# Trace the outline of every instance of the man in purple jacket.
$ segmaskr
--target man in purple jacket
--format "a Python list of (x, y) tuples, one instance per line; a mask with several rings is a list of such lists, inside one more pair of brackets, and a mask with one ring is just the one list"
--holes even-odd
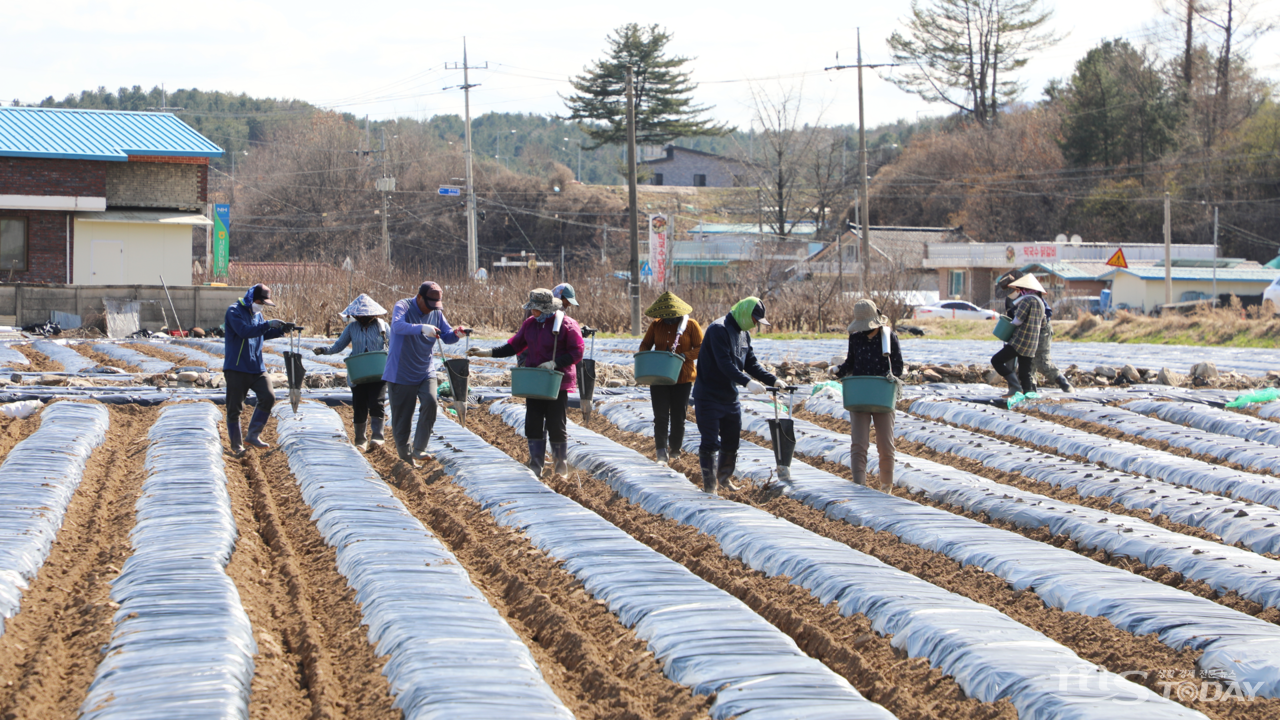
[(555, 474), (567, 478), (567, 420), (568, 392), (576, 388), (575, 366), (581, 362), (585, 345), (579, 324), (561, 312), (562, 304), (549, 289), (537, 288), (530, 292), (529, 299), (523, 308), (530, 311), (531, 317), (525, 319), (520, 329), (503, 345), (493, 349), (470, 348), (468, 355), (483, 357), (509, 357), (523, 352), (523, 365), (562, 372), (560, 392), (555, 400), (526, 398), (525, 429), (530, 457), (529, 467), (540, 476), (544, 467), (549, 434)]
[[(416, 296), (397, 301), (392, 312), (387, 361), (382, 378), (388, 384), (393, 436), (399, 457), (410, 464), (433, 457), (426, 450), (437, 415), (436, 385), (432, 352), (438, 339), (452, 345), (471, 331), (464, 326), (451, 327), (443, 314), (442, 289), (436, 282), (423, 282)], [(416, 403), (421, 404), (416, 431), (410, 447), (410, 435)]]

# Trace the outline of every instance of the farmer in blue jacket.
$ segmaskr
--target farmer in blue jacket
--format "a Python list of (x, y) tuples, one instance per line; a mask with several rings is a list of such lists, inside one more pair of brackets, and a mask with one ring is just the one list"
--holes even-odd
[(226, 387), (226, 406), (228, 434), (233, 455), (240, 456), (245, 450), (241, 438), (240, 416), (244, 401), (250, 389), (255, 393), (257, 402), (244, 442), (256, 448), (269, 448), (268, 444), (260, 439), (275, 399), (265, 368), (263, 353), (263, 340), (277, 338), (285, 335), (287, 324), (278, 319), (266, 320), (262, 314), (263, 307), (276, 305), (270, 298), (271, 290), (267, 285), (259, 284), (250, 288), (242, 298), (228, 308), (225, 317), (224, 375)]
[(769, 386), (785, 387), (784, 383), (762, 367), (754, 355), (748, 331), (759, 325), (767, 325), (764, 303), (757, 298), (748, 297), (735, 304), (727, 315), (714, 321), (706, 330), (697, 362), (697, 375), (692, 392), (697, 424), (701, 438), (699, 456), (704, 491), (714, 494), (721, 483), (731, 490), (736, 489), (730, 480), (735, 469), (741, 431), (741, 406), (738, 399), (738, 387), (744, 387), (752, 393), (764, 393)]

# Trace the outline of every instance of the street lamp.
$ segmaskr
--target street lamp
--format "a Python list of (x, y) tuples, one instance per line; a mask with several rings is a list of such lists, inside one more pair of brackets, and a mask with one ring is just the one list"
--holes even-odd
[[(500, 133), (497, 137), (497, 153), (496, 158), (502, 161), (501, 150), (501, 141), (503, 136)], [(510, 131), (512, 138), (512, 151), (514, 155), (514, 149), (515, 135), (518, 131), (514, 129)], [(510, 167), (505, 162), (503, 166)]]
[(581, 140), (577, 139), (572, 139), (565, 137), (564, 142), (573, 142), (577, 143), (577, 173), (576, 178), (580, 183), (582, 180), (582, 162), (581, 153), (582, 147)]

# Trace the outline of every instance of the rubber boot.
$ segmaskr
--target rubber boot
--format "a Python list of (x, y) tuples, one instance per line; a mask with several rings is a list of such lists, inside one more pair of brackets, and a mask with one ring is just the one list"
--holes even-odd
[(397, 444), (397, 454), (400, 460), (414, 467), (418, 467), (417, 461), (413, 458), (410, 446), (408, 444), (402, 445)]
[(712, 452), (699, 451), (699, 461), (703, 484), (703, 491), (713, 495), (717, 493), (716, 461), (718, 453)]
[(1004, 376), (1004, 378), (1008, 384), (1008, 392), (1002, 397), (1010, 398), (1019, 393), (1024, 392), (1016, 374), (1012, 372), (1011, 374)]
[(384, 426), (384, 419), (379, 417), (372, 417), (370, 423), (371, 427), (370, 440), (373, 446), (382, 447), (385, 443), (383, 430)]
[(661, 441), (655, 441), (655, 460), (660, 464), (668, 464), (670, 459), (665, 443)]
[(551, 451), (553, 459), (553, 472), (561, 478), (568, 478), (569, 472), (567, 462), (567, 443), (550, 443)]
[(362, 452), (367, 452), (369, 448), (369, 442), (366, 433), (366, 429), (367, 423), (354, 423), (355, 439), (355, 447)]
[(230, 453), (236, 457), (244, 456), (245, 450), (242, 440), (242, 430), (239, 422), (228, 424), (227, 430), (230, 443)]
[(545, 463), (547, 444), (546, 440), (528, 440), (528, 447), (530, 458), (528, 466), (536, 476), (541, 477)]
[(732, 491), (737, 491), (738, 487), (731, 480), (733, 474), (736, 467), (736, 453), (732, 454), (721, 452), (719, 458), (719, 462), (716, 474), (718, 485)]
[(669, 448), (668, 455), (671, 462), (679, 458), (682, 454), (681, 448), (677, 445), (672, 444)]
[(1057, 384), (1064, 393), (1074, 393), (1074, 388), (1064, 374), (1059, 374), (1057, 378)]
[(259, 409), (255, 409), (248, 427), (247, 435), (245, 439), (246, 444), (255, 448), (264, 449), (271, 447), (268, 443), (260, 439), (259, 435), (263, 431), (270, 416), (268, 411)]

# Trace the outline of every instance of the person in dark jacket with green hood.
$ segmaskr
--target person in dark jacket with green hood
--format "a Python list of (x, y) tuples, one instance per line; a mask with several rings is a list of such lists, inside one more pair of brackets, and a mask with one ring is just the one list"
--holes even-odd
[(763, 302), (754, 297), (748, 297), (735, 304), (727, 315), (712, 322), (705, 332), (697, 363), (697, 375), (692, 392), (697, 423), (700, 434), (699, 460), (704, 491), (715, 494), (721, 483), (731, 490), (736, 489), (730, 480), (735, 468), (741, 433), (741, 406), (738, 400), (738, 387), (744, 387), (754, 393), (764, 393), (769, 386), (783, 387), (784, 383), (763, 368), (755, 358), (748, 332), (759, 325), (768, 325)]

